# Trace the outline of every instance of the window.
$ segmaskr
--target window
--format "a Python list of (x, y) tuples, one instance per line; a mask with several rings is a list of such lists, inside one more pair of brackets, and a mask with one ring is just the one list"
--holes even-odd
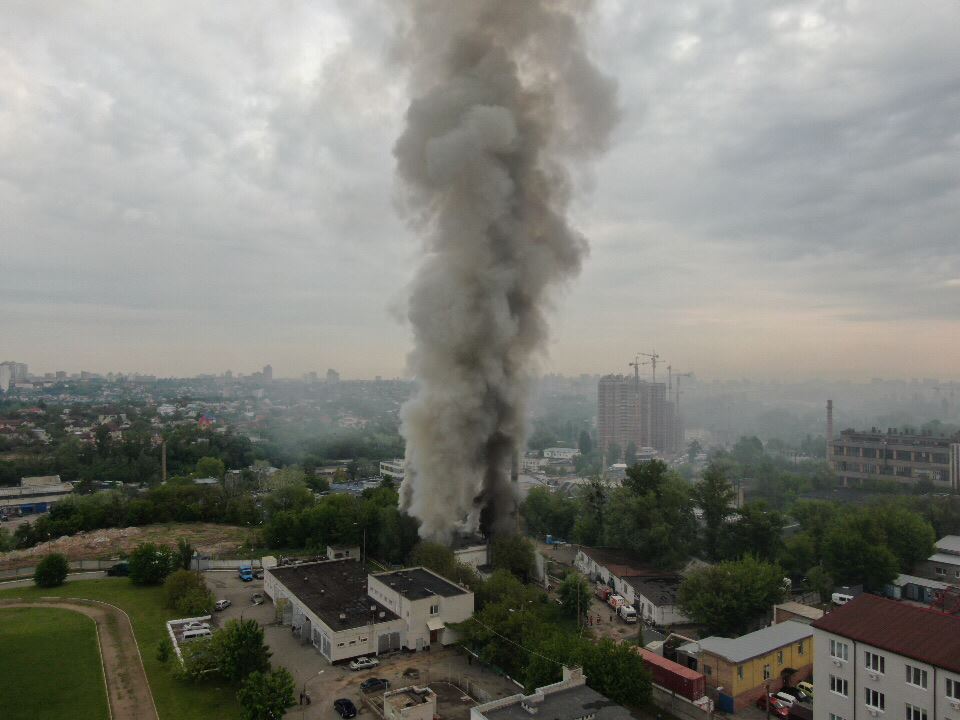
[(440, 608), (439, 604), (434, 604), (430, 606), (430, 615), (434, 616), (439, 614), (440, 610)]
[(712, 674), (712, 668), (710, 665), (704, 664), (703, 668), (703, 672), (705, 676), (711, 676)]
[(798, 655), (804, 655), (805, 650), (804, 645), (804, 641), (800, 641), (797, 645), (797, 650), (796, 650)]
[(830, 690), (833, 692), (846, 697), (848, 696), (848, 680), (831, 675), (829, 678)]
[(830, 713), (829, 718), (829, 720), (844, 720), (846, 719), (841, 716), (837, 715), (833, 713)]
[(849, 648), (848, 644), (836, 640), (830, 639), (830, 654), (832, 658), (844, 661), (848, 661), (848, 656)]
[(908, 665), (906, 665), (906, 682), (909, 684), (926, 689), (928, 686), (927, 671), (919, 668)]
[(865, 702), (868, 707), (880, 710), (885, 710), (885, 694), (871, 688), (865, 688)]
[(777, 654), (777, 661), (778, 665), (782, 665), (784, 661), (783, 650), (779, 650)]
[(865, 667), (869, 670), (879, 673), (885, 673), (885, 658), (875, 653), (866, 650), (865, 655)]
[(346, 643), (340, 642), (337, 645), (337, 647), (344, 647)]
[(935, 572), (937, 575), (944, 576), (946, 575), (946, 571), (944, 568), (940, 567), (935, 567)]
[(926, 710), (908, 703), (906, 706), (906, 720), (927, 720), (927, 714)]
[(744, 666), (742, 665), (738, 665), (737, 669), (737, 673), (738, 679), (743, 679), (744, 677)]
[(946, 679), (946, 694), (948, 698), (960, 700), (960, 680)]
[(358, 642), (365, 643), (369, 640), (368, 639), (367, 637), (360, 637)]
[(763, 672), (763, 679), (766, 680), (772, 677), (771, 665), (764, 665)]

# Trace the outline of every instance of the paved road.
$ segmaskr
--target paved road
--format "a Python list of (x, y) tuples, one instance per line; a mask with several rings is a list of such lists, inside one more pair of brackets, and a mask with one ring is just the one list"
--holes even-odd
[[(71, 573), (66, 576), (66, 582), (81, 580), (102, 579), (107, 577), (106, 571), (85, 571), (87, 572)], [(34, 582), (32, 576), (18, 580), (10, 580), (0, 582), (0, 589), (33, 586)]]
[(86, 600), (64, 598), (26, 602), (15, 600), (0, 601), (0, 607), (52, 607), (74, 611), (92, 618), (96, 623), (111, 712), (113, 720), (158, 720), (158, 716), (136, 642), (130, 619), (122, 610), (109, 604)]

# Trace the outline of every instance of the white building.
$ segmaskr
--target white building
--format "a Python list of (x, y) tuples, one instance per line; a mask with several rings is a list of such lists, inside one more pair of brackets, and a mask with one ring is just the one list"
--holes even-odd
[(924, 574), (931, 579), (949, 583), (960, 584), (960, 536), (954, 535), (949, 535), (942, 538), (935, 543), (935, 552), (927, 560)]
[(853, 720), (857, 718), (906, 718), (910, 720), (957, 720), (960, 716), (960, 618), (865, 593), (814, 622), (814, 717), (818, 720)]
[(570, 460), (579, 454), (579, 450), (574, 448), (560, 447), (555, 447), (553, 448), (546, 448), (543, 452), (543, 457), (548, 459), (561, 460)]
[(264, 591), (276, 605), (284, 623), (292, 626), (295, 634), (305, 643), (310, 642), (318, 652), (331, 662), (339, 662), (363, 655), (375, 655), (404, 648), (419, 650), (429, 647), (431, 643), (449, 644), (456, 640), (455, 633), (445, 625), (462, 621), (472, 616), (474, 607), (474, 594), (421, 567), (367, 576), (357, 559), (341, 559), (290, 566), (265, 568)]
[(379, 464), (379, 473), (381, 477), (392, 480), (398, 483), (403, 481), (405, 474), (405, 465), (403, 459), (395, 459), (388, 461), (381, 461)]
[(386, 692), (383, 697), (384, 703), (383, 707), (385, 720), (433, 720), (436, 715), (437, 696), (429, 687), (419, 688), (412, 686)]

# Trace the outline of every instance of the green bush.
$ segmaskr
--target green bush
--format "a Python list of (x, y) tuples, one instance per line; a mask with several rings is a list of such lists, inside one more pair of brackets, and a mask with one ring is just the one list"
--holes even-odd
[(50, 588), (59, 586), (63, 584), (67, 575), (69, 568), (68, 561), (64, 555), (57, 553), (46, 555), (35, 568), (34, 579), (35, 584), (39, 587)]
[(294, 681), (290, 673), (283, 667), (271, 672), (254, 672), (247, 676), (237, 696), (244, 720), (271, 720), (282, 717), (287, 709), (294, 705)]
[(176, 562), (173, 551), (168, 547), (151, 543), (141, 543), (131, 554), (128, 561), (129, 569), (129, 577), (134, 584), (143, 585), (153, 585), (160, 584), (176, 566)]
[(164, 581), (164, 603), (166, 607), (176, 610), (182, 617), (208, 614), (213, 611), (214, 598), (201, 577), (190, 571), (181, 569), (170, 574)]

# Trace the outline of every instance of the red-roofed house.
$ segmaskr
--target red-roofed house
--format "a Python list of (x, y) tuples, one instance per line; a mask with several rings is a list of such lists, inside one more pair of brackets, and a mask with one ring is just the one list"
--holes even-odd
[(814, 622), (814, 654), (815, 718), (826, 720), (852, 720), (856, 718), (906, 718), (910, 720), (960, 720), (960, 617), (867, 594), (863, 594)]

